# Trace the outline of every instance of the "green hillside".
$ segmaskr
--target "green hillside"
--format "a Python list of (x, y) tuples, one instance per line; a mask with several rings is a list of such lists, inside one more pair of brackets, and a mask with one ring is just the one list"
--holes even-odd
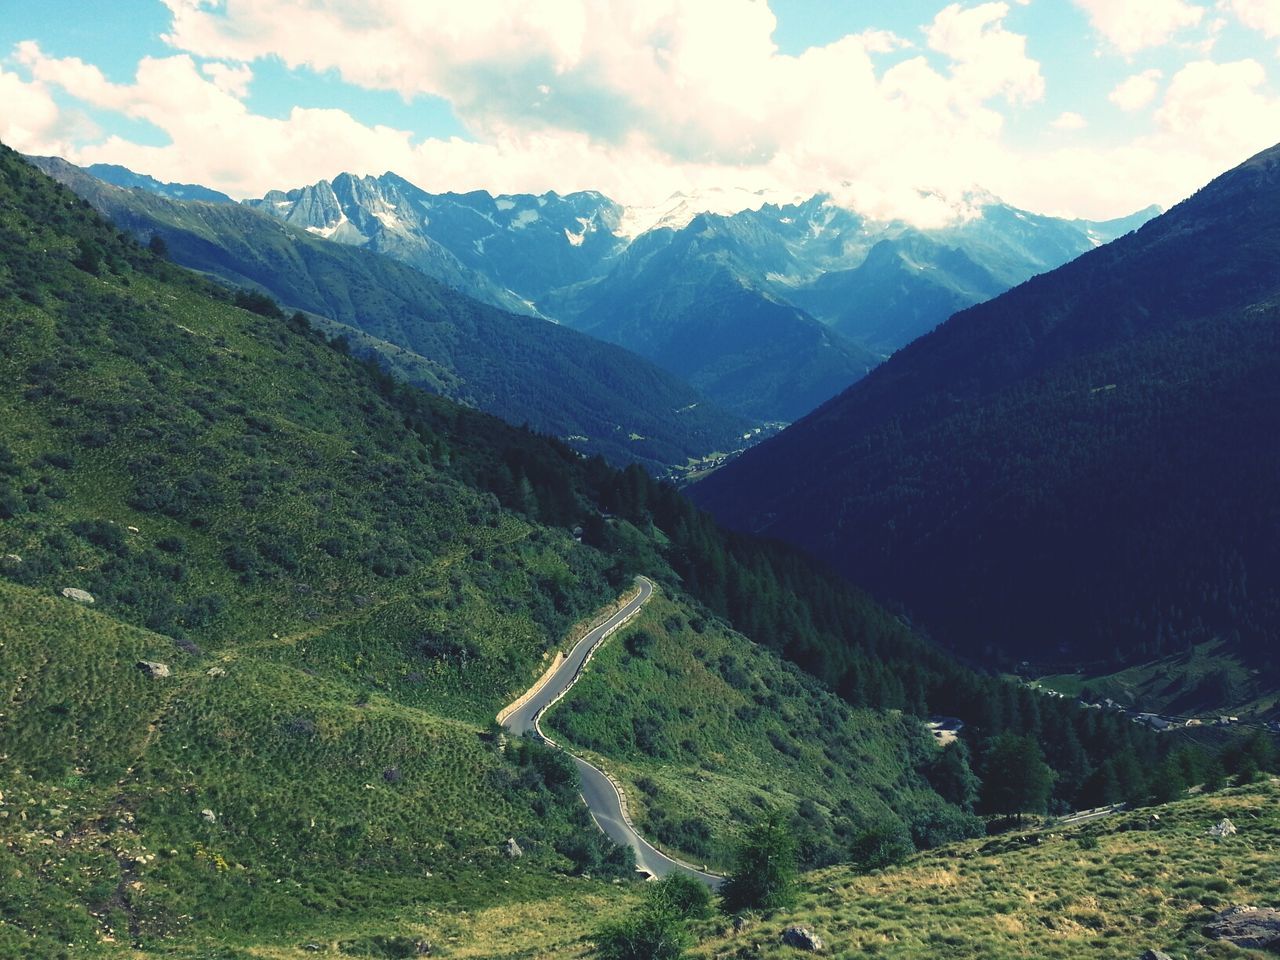
[(38, 158), (31, 161), (72, 188), (117, 226), (145, 242), (158, 236), (171, 260), (238, 286), (264, 291), (288, 308), (314, 314), (328, 334), (349, 336), (354, 350), (373, 356), (404, 381), (559, 438), (571, 438), (575, 447), (619, 463), (642, 462), (655, 471), (708, 453), (737, 449), (751, 423), (711, 404), (683, 382), (628, 351), (543, 320), (511, 314), (475, 300), (387, 256), (330, 242), (241, 205), (185, 202), (108, 185), (60, 159)]
[(802, 861), (810, 867), (846, 860), (854, 836), (887, 817), (902, 821), (923, 845), (935, 845), (979, 830), (977, 820), (942, 802), (924, 777), (941, 755), (919, 719), (900, 713), (852, 709), (814, 679), (733, 631), (717, 618), (690, 613), (681, 605), (659, 596), (648, 604), (643, 614), (594, 658), (593, 667), (542, 723), (551, 737), (608, 759), (607, 767), (627, 785), (634, 819), (646, 837), (694, 861), (727, 868), (743, 828), (772, 808), (799, 812), (794, 825), (803, 838)]

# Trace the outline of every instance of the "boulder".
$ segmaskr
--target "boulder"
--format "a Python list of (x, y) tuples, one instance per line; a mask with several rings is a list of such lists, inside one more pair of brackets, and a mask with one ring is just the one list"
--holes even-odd
[(741, 934), (749, 930), (753, 925), (753, 919), (747, 915), (739, 914), (733, 918), (732, 929), (735, 934)]
[(206, 676), (213, 678), (220, 678), (226, 676), (226, 670), (220, 666), (213, 666), (206, 671)]
[(217, 823), (217, 815), (210, 809), (206, 808), (201, 810), (201, 818), (207, 823), (213, 824)]
[(504, 850), (506, 856), (511, 859), (517, 859), (523, 856), (523, 850), (514, 838), (508, 838), (505, 845)]
[(96, 603), (93, 595), (81, 589), (72, 587), (66, 587), (61, 590), (61, 596), (81, 603), (90, 604)]
[(158, 679), (171, 676), (171, 671), (169, 666), (163, 663), (143, 660), (137, 663), (137, 667), (150, 677)]
[(1207, 831), (1208, 835), (1219, 838), (1236, 835), (1238, 831), (1230, 819), (1224, 818), (1220, 823), (1212, 827)]
[(1259, 950), (1280, 948), (1280, 910), (1247, 906), (1235, 906), (1218, 913), (1205, 928), (1204, 933), (1212, 939), (1228, 942), (1239, 948)]
[(6, 554), (3, 558), (3, 560), (6, 564), (17, 565), (23, 563), (23, 558), (17, 554)]
[(781, 942), (785, 945), (797, 949), (817, 953), (823, 950), (823, 941), (807, 927), (793, 925), (786, 928), (781, 935)]
[(1137, 960), (1174, 960), (1168, 954), (1154, 949), (1147, 949)]

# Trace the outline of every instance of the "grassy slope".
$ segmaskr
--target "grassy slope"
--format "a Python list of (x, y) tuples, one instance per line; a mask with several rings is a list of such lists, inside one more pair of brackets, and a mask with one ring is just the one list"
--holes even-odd
[(714, 618), (689, 613), (688, 609), (659, 594), (646, 607), (643, 615), (601, 647), (585, 675), (543, 724), (549, 733), (605, 759), (604, 764), (627, 785), (637, 826), (652, 840), (696, 862), (726, 867), (740, 831), (771, 806), (791, 811), (805, 805), (810, 857), (820, 863), (846, 858), (852, 837), (873, 818), (890, 813), (886, 798), (907, 818), (937, 809), (937, 798), (913, 771), (937, 750), (918, 722), (898, 714), (853, 709), (795, 668)]
[[(972, 841), (918, 856), (900, 868), (860, 876), (842, 867), (806, 875), (797, 908), (771, 917), (738, 937), (721, 920), (706, 924), (696, 957), (793, 957), (795, 952), (779, 945), (780, 930), (794, 922), (807, 925), (826, 941), (829, 955), (844, 960), (871, 956), (915, 960), (943, 956), (960, 960), (1009, 960), (1034, 957), (1040, 960), (1131, 960), (1147, 948), (1163, 949), (1179, 959), (1192, 956), (1261, 958), (1264, 954), (1211, 945), (1199, 930), (1211, 914), (1230, 905), (1280, 906), (1274, 878), (1280, 873), (1280, 784), (1275, 781), (1185, 800), (1159, 809), (1159, 828), (1146, 830), (1149, 811), (1139, 811), (1048, 836), (1038, 845), (1023, 846), (1014, 841)], [(1206, 836), (1207, 828), (1228, 816), (1240, 829), (1238, 836), (1219, 841)]]

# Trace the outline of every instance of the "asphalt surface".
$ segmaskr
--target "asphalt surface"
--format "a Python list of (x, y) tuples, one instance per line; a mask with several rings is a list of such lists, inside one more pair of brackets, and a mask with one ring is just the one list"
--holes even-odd
[[(629, 826), (622, 811), (622, 801), (616, 787), (604, 773), (589, 762), (570, 754), (581, 774), (582, 796), (593, 818), (602, 831), (614, 841), (632, 847), (639, 869), (655, 877), (664, 877), (674, 872), (690, 875), (716, 889), (723, 881), (722, 877), (705, 873), (662, 854)], [(608, 620), (591, 631), (578, 642), (546, 684), (524, 704), (505, 719), (503, 726), (512, 734), (518, 736), (531, 733), (550, 743), (538, 726), (540, 716), (573, 686), (592, 652), (605, 638), (639, 610), (653, 594), (653, 583), (643, 577), (637, 577), (638, 595)]]

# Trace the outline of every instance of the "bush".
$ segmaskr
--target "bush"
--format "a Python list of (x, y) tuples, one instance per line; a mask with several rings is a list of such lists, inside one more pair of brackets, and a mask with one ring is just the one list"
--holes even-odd
[(708, 886), (691, 876), (683, 873), (673, 873), (650, 887), (650, 896), (660, 899), (684, 919), (704, 919), (711, 914), (711, 892)]
[(690, 940), (681, 917), (673, 907), (651, 894), (642, 906), (625, 919), (605, 926), (596, 935), (596, 956), (602, 960), (680, 960)]
[(884, 818), (871, 824), (868, 828), (861, 832), (853, 842), (851, 852), (853, 861), (860, 869), (869, 870), (881, 869), (901, 862), (916, 851), (909, 830), (897, 819)]

